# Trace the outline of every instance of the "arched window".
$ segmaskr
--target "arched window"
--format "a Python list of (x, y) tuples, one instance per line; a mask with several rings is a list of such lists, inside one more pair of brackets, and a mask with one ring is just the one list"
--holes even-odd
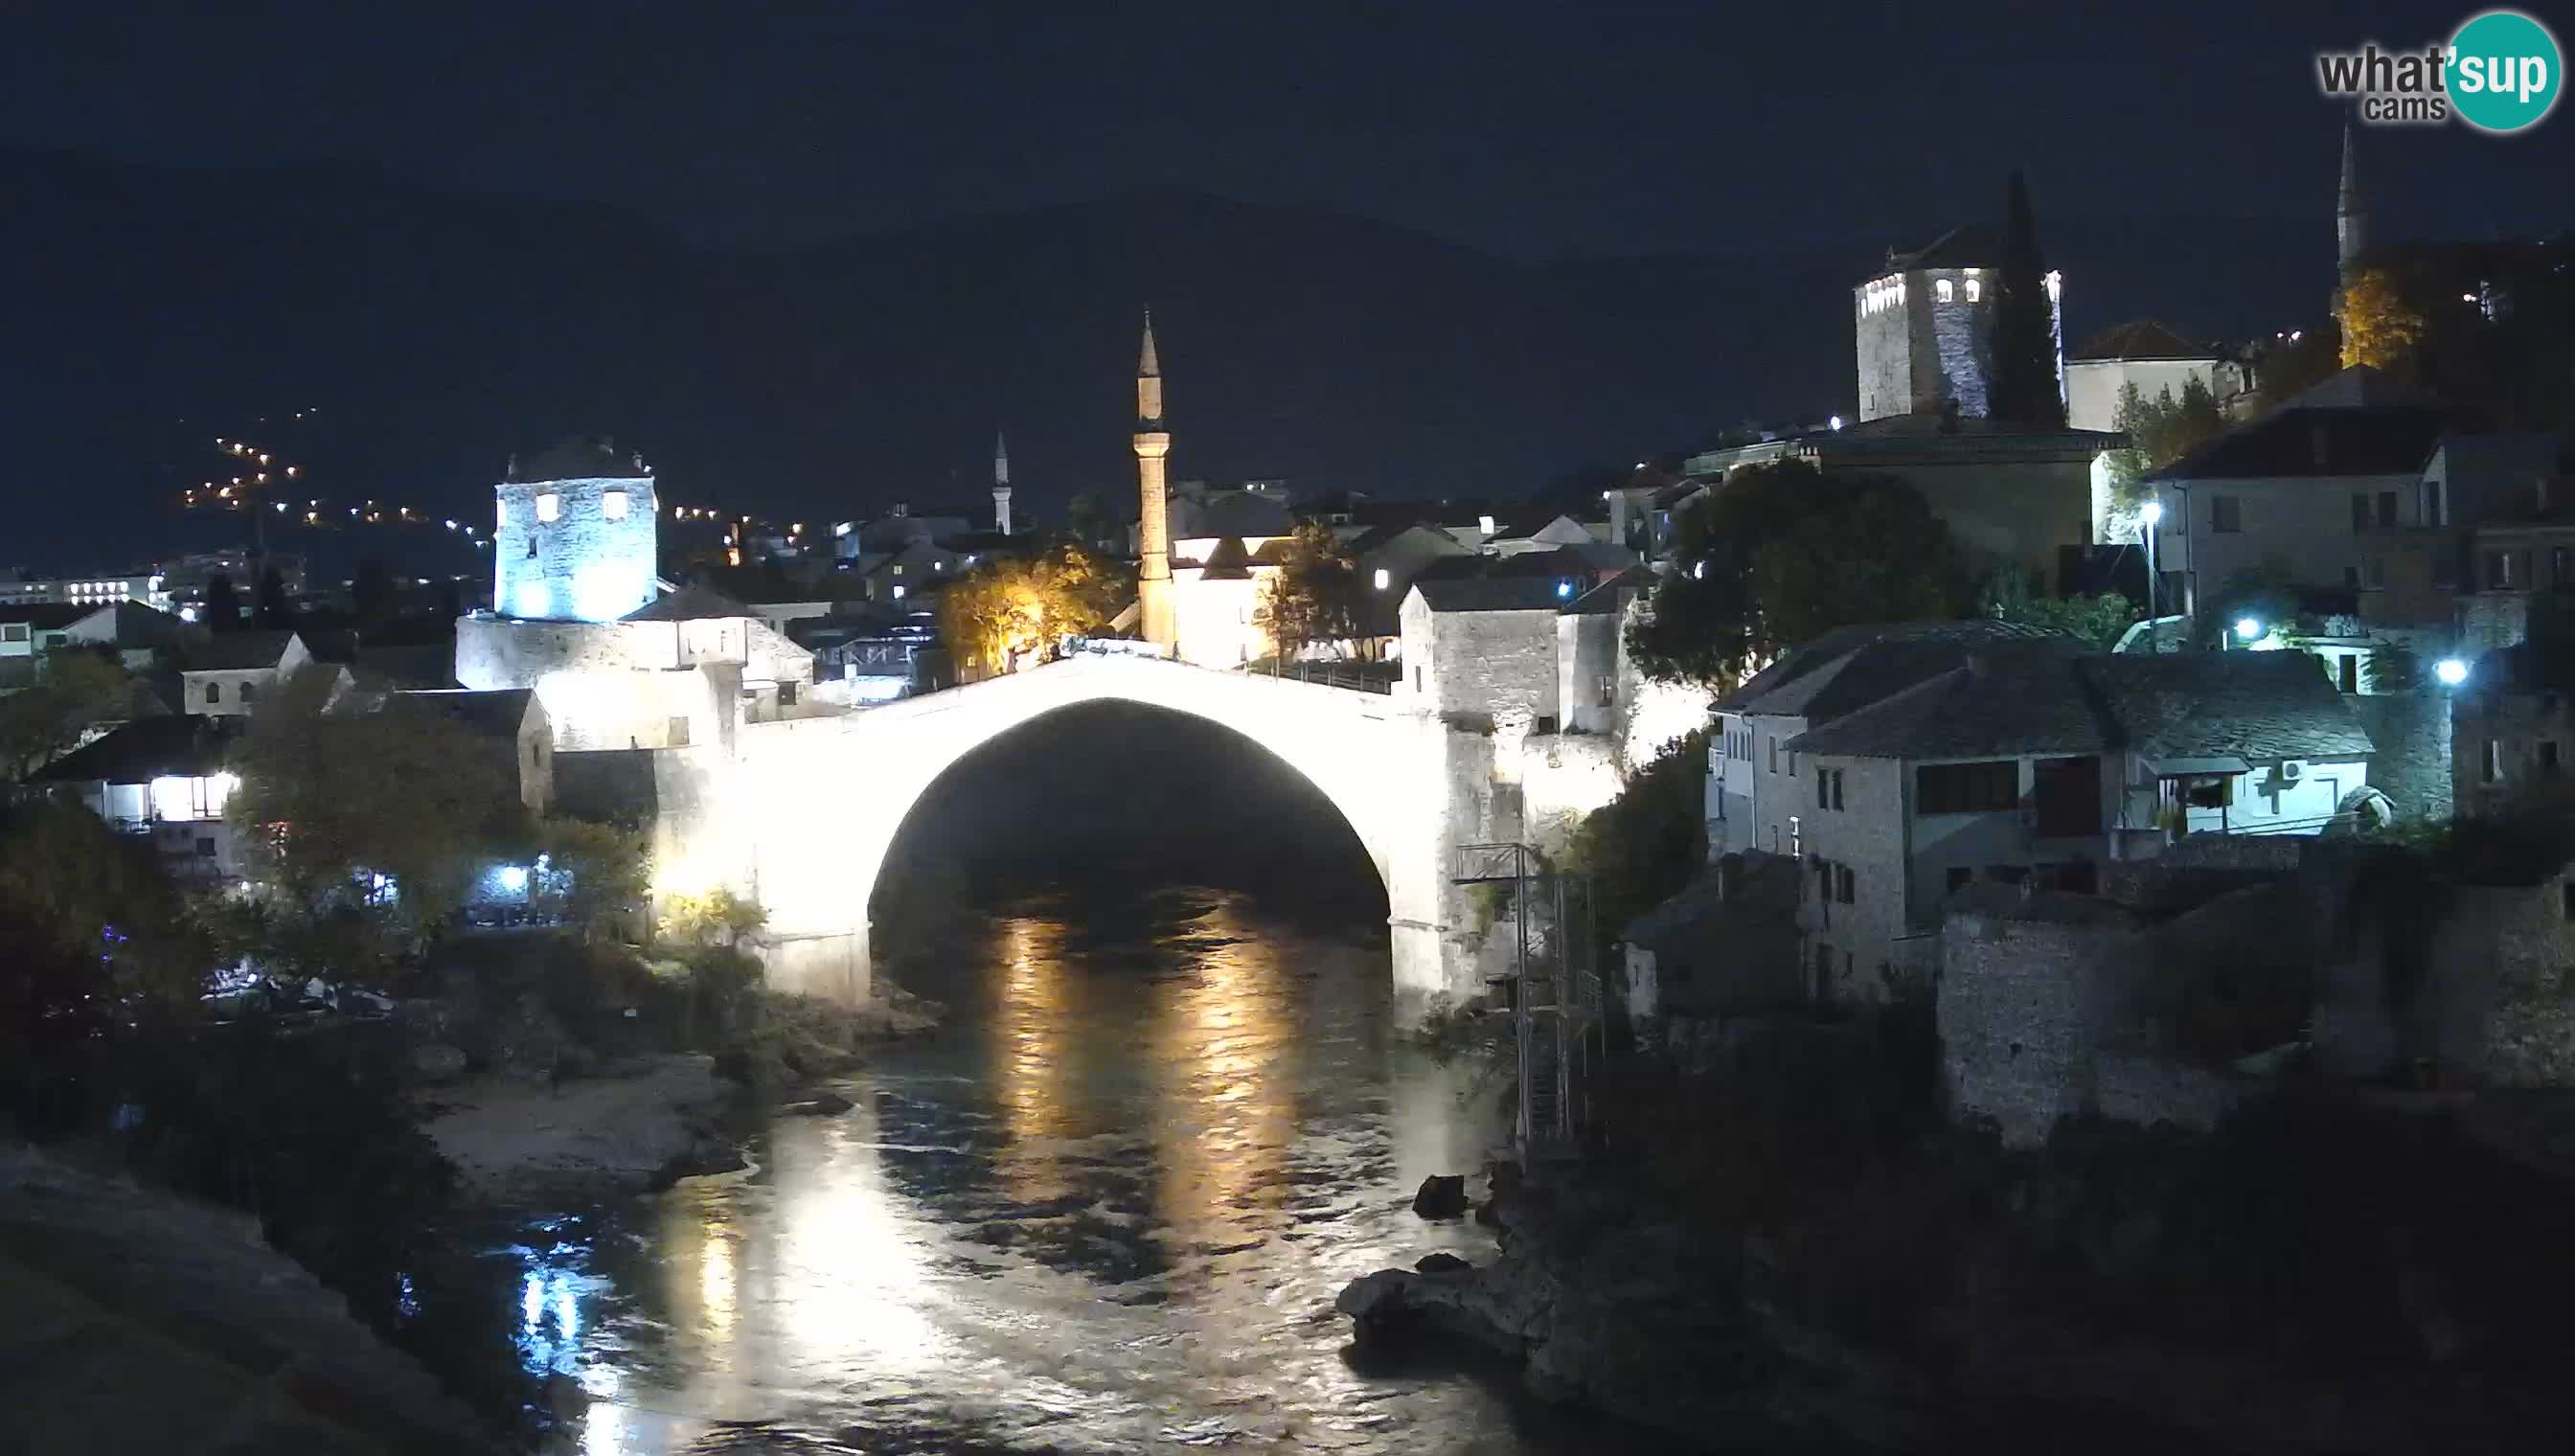
[(1981, 294), (1981, 284), (1980, 280), (1970, 278), (1965, 284), (1965, 301), (1971, 304), (1979, 302)]
[(219, 704), (222, 700), (222, 686), (220, 682), (210, 681), (205, 686), (205, 702), (210, 705)]
[(245, 707), (250, 705), (255, 700), (256, 692), (256, 685), (247, 682), (240, 686), (238, 701)]
[(536, 519), (542, 523), (549, 523), (558, 520), (560, 515), (561, 499), (559, 494), (550, 492), (538, 495), (536, 499)]
[(1935, 287), (1937, 302), (1947, 304), (1953, 302), (1954, 287), (1952, 281), (1945, 279), (1936, 281)]

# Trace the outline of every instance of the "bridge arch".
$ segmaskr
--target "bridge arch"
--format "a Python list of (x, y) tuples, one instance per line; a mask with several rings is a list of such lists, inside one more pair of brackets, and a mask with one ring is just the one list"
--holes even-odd
[(1448, 934), (1454, 895), (1445, 881), (1453, 800), (1451, 731), (1434, 719), (1403, 713), (1385, 696), (1130, 657), (1082, 655), (1033, 670), (848, 716), (745, 726), (737, 747), (731, 789), (695, 833), (694, 853), (716, 853), (736, 864), (770, 914), (767, 955), (773, 984), (823, 994), (864, 995), (872, 965), (868, 906), (897, 834), (914, 805), (942, 774), (973, 750), (1048, 715), (1087, 703), (1130, 702), (1199, 718), (1234, 731), (1283, 759), (1334, 806), (1362, 844), (1386, 892), (1398, 1012), (1414, 1015), (1466, 990)]

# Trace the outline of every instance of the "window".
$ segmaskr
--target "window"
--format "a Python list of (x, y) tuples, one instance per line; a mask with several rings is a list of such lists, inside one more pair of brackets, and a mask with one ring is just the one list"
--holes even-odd
[(1939, 303), (1945, 304), (1953, 302), (1954, 288), (1950, 280), (1943, 279), (1937, 281), (1935, 285), (1936, 298)]
[(2217, 534), (2232, 534), (2241, 532), (2240, 499), (2229, 495), (2211, 495), (2210, 500), (2210, 531)]
[(1970, 882), (1973, 876), (1973, 870), (1966, 866), (1951, 866), (1945, 872), (1945, 883), (1947, 891), (1953, 894)]
[(2359, 692), (2358, 673), (2360, 659), (2357, 654), (2344, 654), (2338, 658), (2338, 687), (2340, 692), (2346, 695), (2355, 695)]
[(2194, 776), (2181, 780), (2181, 796), (2188, 807), (2200, 809), (2223, 809), (2231, 806), (2236, 775), (2230, 773)]
[(2575, 551), (2565, 547), (2552, 547), (2549, 554), (2550, 568), (2550, 585), (2561, 590), (2575, 586)]
[(1838, 864), (1833, 867), (1836, 892), (1835, 897), (1840, 903), (1849, 904), (1854, 902), (1855, 892), (1855, 874), (1848, 864)]
[(1965, 301), (1971, 304), (1979, 302), (1981, 295), (1981, 280), (1970, 278), (1965, 283)]
[(1981, 762), (1919, 765), (1915, 771), (1916, 814), (2010, 811), (2018, 806), (2018, 763), (2014, 759)]
[(604, 519), (613, 521), (626, 519), (629, 511), (628, 493), (623, 490), (611, 489), (602, 494), (602, 514)]
[(1778, 739), (1774, 737), (1768, 742), (1768, 771), (1775, 774), (1779, 768)]
[(1413, 690), (1417, 693), (1424, 692), (1424, 673), (1422, 668), (1415, 666), (1412, 671), (1412, 682)]
[(1615, 702), (1615, 679), (1613, 675), (1600, 675), (1596, 681), (1596, 702), (1598, 707), (1605, 708), (1613, 707)]
[(2381, 529), (2392, 529), (2398, 525), (2397, 514), (2397, 494), (2393, 491), (2380, 491), (2376, 498), (2376, 523)]
[(2488, 590), (2509, 590), (2514, 586), (2512, 553), (2506, 551), (2493, 551), (2485, 554), (2485, 585)]
[(2500, 781), (2502, 774), (2501, 742), (2490, 738), (2483, 742), (2481, 769), (2481, 781), (2490, 784)]
[(2375, 589), (2383, 589), (2386, 585), (2386, 566), (2384, 557), (2373, 556), (2366, 562), (2366, 586)]
[(560, 518), (561, 499), (559, 494), (550, 492), (541, 494), (536, 499), (536, 519), (542, 523), (556, 522)]
[(690, 721), (685, 715), (668, 719), (666, 730), (666, 741), (668, 746), (688, 746), (691, 739)]
[(496, 527), (506, 527), (509, 520), (507, 501), (497, 503), (496, 520)]
[(2356, 566), (2347, 565), (2344, 569), (2345, 587), (2351, 589), (2357, 589), (2360, 585), (2360, 569)]
[(897, 563), (892, 566), (892, 570), (891, 574), (898, 577), (904, 575), (905, 567), (902, 563)]
[(208, 836), (198, 836), (195, 841), (195, 849), (198, 856), (203, 857), (214, 857), (217, 851), (215, 838)]
[(904, 585), (897, 584), (892, 589), (892, 598), (900, 601), (906, 597), (907, 589)]
[(1819, 767), (1816, 772), (1816, 807), (1822, 809), (1830, 807), (1830, 798), (1829, 785), (1830, 771)]
[(222, 699), (222, 685), (218, 682), (210, 681), (205, 686), (205, 702), (210, 705), (220, 703)]
[(256, 685), (246, 682), (240, 686), (238, 694), (238, 702), (244, 706), (249, 706), (256, 698)]
[(1374, 569), (1372, 579), (1374, 591), (1384, 591), (1388, 589), (1390, 580), (1389, 571), (1383, 568)]
[(1830, 779), (1831, 785), (1831, 808), (1841, 811), (1844, 807), (1843, 782), (1843, 770), (1836, 768), (1831, 771)]
[(798, 702), (798, 685), (792, 681), (780, 683), (778, 687), (778, 704), (782, 707), (796, 707)]
[(2350, 495), (2352, 525), (2354, 532), (2363, 532), (2369, 530), (2372, 524), (2372, 513), (2368, 496), (2364, 493), (2355, 492)]

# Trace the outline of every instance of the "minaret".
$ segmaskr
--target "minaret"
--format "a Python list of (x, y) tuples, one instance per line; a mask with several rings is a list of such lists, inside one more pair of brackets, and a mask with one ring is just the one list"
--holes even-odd
[(2338, 278), (2347, 278), (2368, 246), (2368, 205), (2358, 180), (2353, 130), (2347, 121), (2344, 128), (2337, 212)]
[(1145, 641), (1167, 648), (1177, 643), (1176, 618), (1171, 575), (1166, 466), (1172, 440), (1164, 425), (1163, 383), (1149, 308), (1146, 313), (1137, 380), (1138, 417), (1133, 444), (1139, 460), (1140, 485), (1139, 582), (1141, 629)]
[(992, 489), (997, 533), (1005, 536), (1012, 534), (1011, 502), (1012, 496), (1006, 438), (997, 432), (996, 452), (994, 460), (994, 481)]

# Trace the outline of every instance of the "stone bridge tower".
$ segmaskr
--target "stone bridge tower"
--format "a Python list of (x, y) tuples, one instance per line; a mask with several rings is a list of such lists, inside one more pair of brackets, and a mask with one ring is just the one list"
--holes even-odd
[(1137, 378), (1138, 416), (1133, 442), (1140, 470), (1139, 597), (1141, 634), (1146, 641), (1165, 648), (1173, 648), (1178, 637), (1171, 571), (1166, 461), (1172, 441), (1164, 422), (1163, 384), (1149, 309), (1146, 313)]

